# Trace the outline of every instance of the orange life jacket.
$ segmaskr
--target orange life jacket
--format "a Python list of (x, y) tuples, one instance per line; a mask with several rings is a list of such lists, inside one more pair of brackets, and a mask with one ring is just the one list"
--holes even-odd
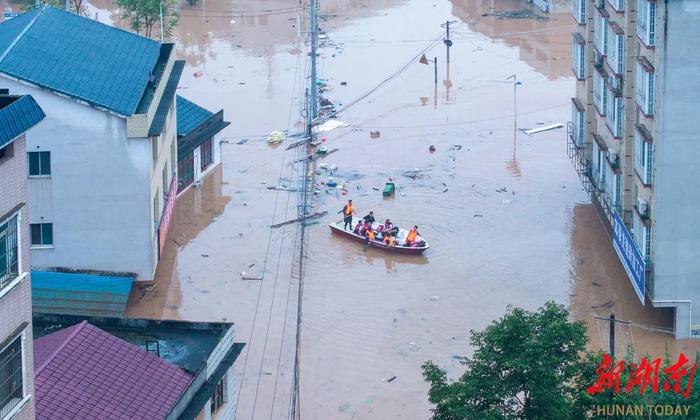
[(350, 205), (345, 205), (344, 211), (344, 215), (347, 216), (348, 216), (352, 215), (353, 211), (354, 211), (352, 206)]
[(368, 234), (368, 238), (371, 240), (375, 240), (376, 235), (374, 231), (369, 231)]
[(415, 229), (411, 229), (408, 234), (407, 236), (407, 240), (408, 242), (412, 242), (416, 240), (417, 236), (417, 232)]

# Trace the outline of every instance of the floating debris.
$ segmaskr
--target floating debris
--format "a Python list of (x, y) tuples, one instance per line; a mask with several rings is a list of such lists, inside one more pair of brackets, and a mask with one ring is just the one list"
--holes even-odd
[(282, 131), (278, 131), (278, 130), (270, 133), (267, 140), (269, 145), (270, 144), (276, 144), (280, 143), (284, 141), (286, 137), (285, 133)]
[(374, 130), (370, 132), (370, 138), (375, 139), (380, 137), (380, 131), (376, 130)]

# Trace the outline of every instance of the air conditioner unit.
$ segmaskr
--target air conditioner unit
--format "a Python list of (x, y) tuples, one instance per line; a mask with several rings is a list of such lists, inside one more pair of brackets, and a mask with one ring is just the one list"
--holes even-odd
[(638, 197), (637, 202), (637, 206), (639, 213), (643, 215), (647, 213), (648, 208), (648, 204), (646, 200), (643, 199)]
[(617, 152), (612, 152), (612, 151), (608, 153), (608, 158), (610, 162), (615, 163), (618, 161), (619, 157), (619, 156)]

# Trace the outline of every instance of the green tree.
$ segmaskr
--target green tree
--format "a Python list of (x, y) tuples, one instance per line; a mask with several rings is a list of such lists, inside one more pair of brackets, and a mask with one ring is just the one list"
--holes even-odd
[(158, 28), (157, 34), (160, 34), (160, 18), (162, 9), (163, 29), (164, 40), (170, 37), (179, 17), (176, 10), (177, 4), (175, 0), (116, 0), (116, 4), (121, 8), (120, 17), (128, 20), (132, 29), (138, 34), (142, 34), (148, 37), (153, 37), (154, 33), (154, 27)]
[(549, 301), (537, 311), (531, 312), (518, 308), (509, 307), (507, 313), (500, 319), (495, 321), (483, 331), (471, 331), (471, 343), (475, 350), (473, 356), (462, 361), (467, 370), (457, 381), (449, 382), (445, 372), (432, 362), (426, 362), (423, 366), (423, 376), (430, 385), (429, 399), (434, 405), (433, 418), (437, 420), (478, 419), (507, 419), (584, 418), (587, 405), (578, 401), (581, 394), (577, 379), (583, 370), (581, 356), (587, 343), (586, 330), (582, 322), (571, 322), (564, 306)]
[[(690, 390), (688, 397), (672, 392), (675, 380), (663, 370), (679, 361), (667, 353), (659, 364), (657, 393), (649, 383), (641, 394), (641, 383), (626, 387), (645, 358), (649, 365), (659, 357), (636, 357), (630, 347), (625, 357), (613, 363), (624, 363), (625, 369), (619, 371), (619, 393), (605, 386), (591, 395), (588, 391), (598, 380), (598, 368), (604, 356), (602, 352), (594, 353), (584, 351), (587, 341), (586, 330), (582, 322), (569, 322), (569, 312), (562, 306), (549, 301), (536, 312), (510, 307), (503, 317), (493, 322), (482, 331), (471, 331), (471, 342), (475, 350), (473, 357), (464, 359), (465, 373), (456, 381), (448, 380), (446, 373), (432, 362), (426, 362), (423, 366), (424, 379), (430, 384), (429, 399), (434, 406), (432, 410), (434, 420), (509, 419), (548, 419), (575, 420), (587, 418), (618, 420), (635, 418), (644, 419), (673, 419), (700, 418), (700, 391)], [(643, 416), (612, 414), (596, 415), (598, 406), (644, 406)], [(689, 407), (689, 416), (661, 415), (649, 412), (648, 406)], [(697, 354), (684, 366), (688, 371), (680, 378), (680, 390), (688, 390), (691, 370), (698, 359)], [(663, 385), (667, 380), (672, 385), (670, 390), (664, 390)], [(653, 380), (656, 375), (652, 373), (648, 379)]]
[[(71, 10), (79, 15), (87, 16), (87, 9), (85, 0), (70, 0), (70, 4)], [(48, 4), (57, 8), (64, 9), (65, 7), (65, 0), (42, 0), (40, 3)], [(27, 9), (34, 8), (37, 2), (33, 0), (21, 0), (25, 4), (24, 8)]]

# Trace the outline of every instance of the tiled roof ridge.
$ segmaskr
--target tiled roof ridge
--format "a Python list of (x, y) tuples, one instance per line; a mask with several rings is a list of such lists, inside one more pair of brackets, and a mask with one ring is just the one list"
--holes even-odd
[(46, 5), (40, 8), (36, 15), (25, 27), (15, 38), (5, 50), (0, 55), (0, 64), (19, 41), (28, 31), (33, 26), (36, 21), (43, 13), (46, 7)]
[(88, 322), (89, 321), (85, 320), (79, 323), (73, 332), (59, 345), (39, 368), (35, 372), (34, 376), (35, 378), (39, 376), (41, 372), (63, 349), (87, 324), (88, 326)]
[(71, 12), (65, 10), (65, 9), (57, 7), (47, 3), (42, 6), (42, 11), (47, 8), (53, 9), (60, 12), (76, 16), (80, 18), (89, 20), (93, 22), (104, 26), (130, 35), (139, 38), (143, 38), (153, 42), (157, 44), (167, 44), (167, 42), (162, 43), (147, 36), (142, 35), (117, 26), (113, 26), (109, 24), (81, 15)]

